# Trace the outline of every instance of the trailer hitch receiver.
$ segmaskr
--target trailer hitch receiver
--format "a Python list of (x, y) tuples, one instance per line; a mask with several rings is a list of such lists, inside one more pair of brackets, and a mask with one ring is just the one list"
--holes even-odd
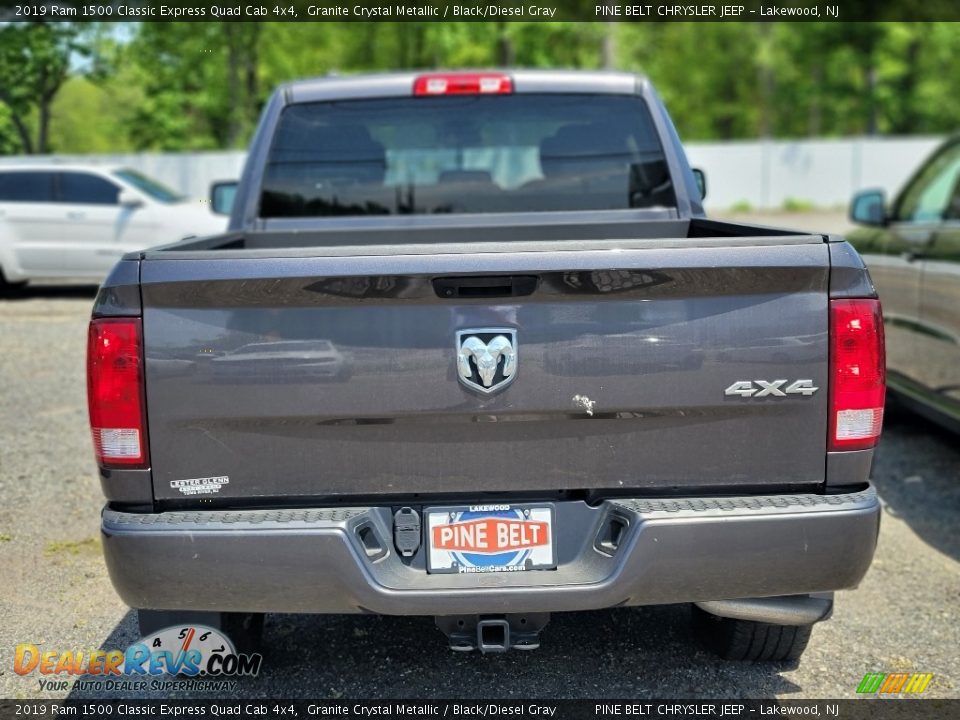
[(549, 613), (517, 613), (519, 614), (440, 616), (436, 617), (436, 625), (447, 636), (451, 650), (464, 652), (478, 650), (483, 653), (504, 652), (512, 648), (522, 650), (534, 650), (540, 646), (540, 633), (549, 621), (550, 617)]

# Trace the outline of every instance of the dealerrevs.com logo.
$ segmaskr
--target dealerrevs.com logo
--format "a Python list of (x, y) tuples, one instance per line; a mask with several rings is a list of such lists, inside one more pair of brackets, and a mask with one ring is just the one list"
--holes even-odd
[[(262, 654), (237, 654), (234, 644), (222, 631), (202, 625), (172, 626), (144, 637), (124, 650), (43, 650), (35, 644), (18, 644), (15, 649), (14, 672), (22, 676), (39, 674), (40, 690), (65, 690), (69, 684), (68, 677), (76, 680), (74, 687), (104, 690), (131, 690), (181, 688), (230, 690), (237, 684), (228, 679), (239, 676), (256, 676), (261, 670)], [(168, 676), (178, 676), (175, 681)]]

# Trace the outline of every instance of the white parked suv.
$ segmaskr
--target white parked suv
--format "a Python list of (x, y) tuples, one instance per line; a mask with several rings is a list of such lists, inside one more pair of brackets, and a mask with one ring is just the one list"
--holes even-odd
[(161, 184), (131, 169), (101, 166), (76, 166), (58, 165), (34, 166), (0, 166), (0, 286), (43, 278), (73, 278), (101, 281), (123, 254), (189, 237), (224, 232), (227, 219), (211, 212), (208, 206), (192, 203)]

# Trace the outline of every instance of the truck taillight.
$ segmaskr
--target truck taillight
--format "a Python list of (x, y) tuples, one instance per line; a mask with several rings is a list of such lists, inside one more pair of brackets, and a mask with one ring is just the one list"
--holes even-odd
[(460, 95), (479, 94), (511, 94), (513, 90), (512, 79), (507, 75), (495, 73), (448, 73), (446, 74), (430, 74), (418, 76), (414, 82), (413, 95), (420, 96)]
[(147, 467), (147, 457), (141, 320), (133, 318), (99, 318), (91, 321), (88, 338), (87, 370), (89, 415), (97, 461), (102, 467)]
[(874, 299), (839, 299), (830, 301), (830, 422), (829, 449), (836, 451), (864, 449), (875, 445), (881, 433), (885, 395), (885, 352), (882, 313), (879, 301)]

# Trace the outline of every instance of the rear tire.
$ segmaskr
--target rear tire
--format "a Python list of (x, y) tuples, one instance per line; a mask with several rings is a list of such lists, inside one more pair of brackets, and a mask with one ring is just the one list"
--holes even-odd
[(12, 282), (8, 281), (4, 276), (2, 268), (0, 268), (0, 297), (13, 294), (17, 291), (21, 289), (26, 285), (26, 281)]
[(251, 653), (258, 652), (262, 644), (264, 613), (207, 612), (209, 611), (168, 611), (139, 609), (137, 613), (140, 633), (142, 637), (172, 626), (195, 624), (205, 625), (222, 631), (233, 643), (238, 653)]
[(692, 620), (693, 632), (707, 648), (722, 658), (728, 660), (758, 662), (777, 662), (798, 660), (806, 648), (811, 635), (813, 625), (792, 626), (771, 624), (721, 617), (709, 613), (694, 605)]

